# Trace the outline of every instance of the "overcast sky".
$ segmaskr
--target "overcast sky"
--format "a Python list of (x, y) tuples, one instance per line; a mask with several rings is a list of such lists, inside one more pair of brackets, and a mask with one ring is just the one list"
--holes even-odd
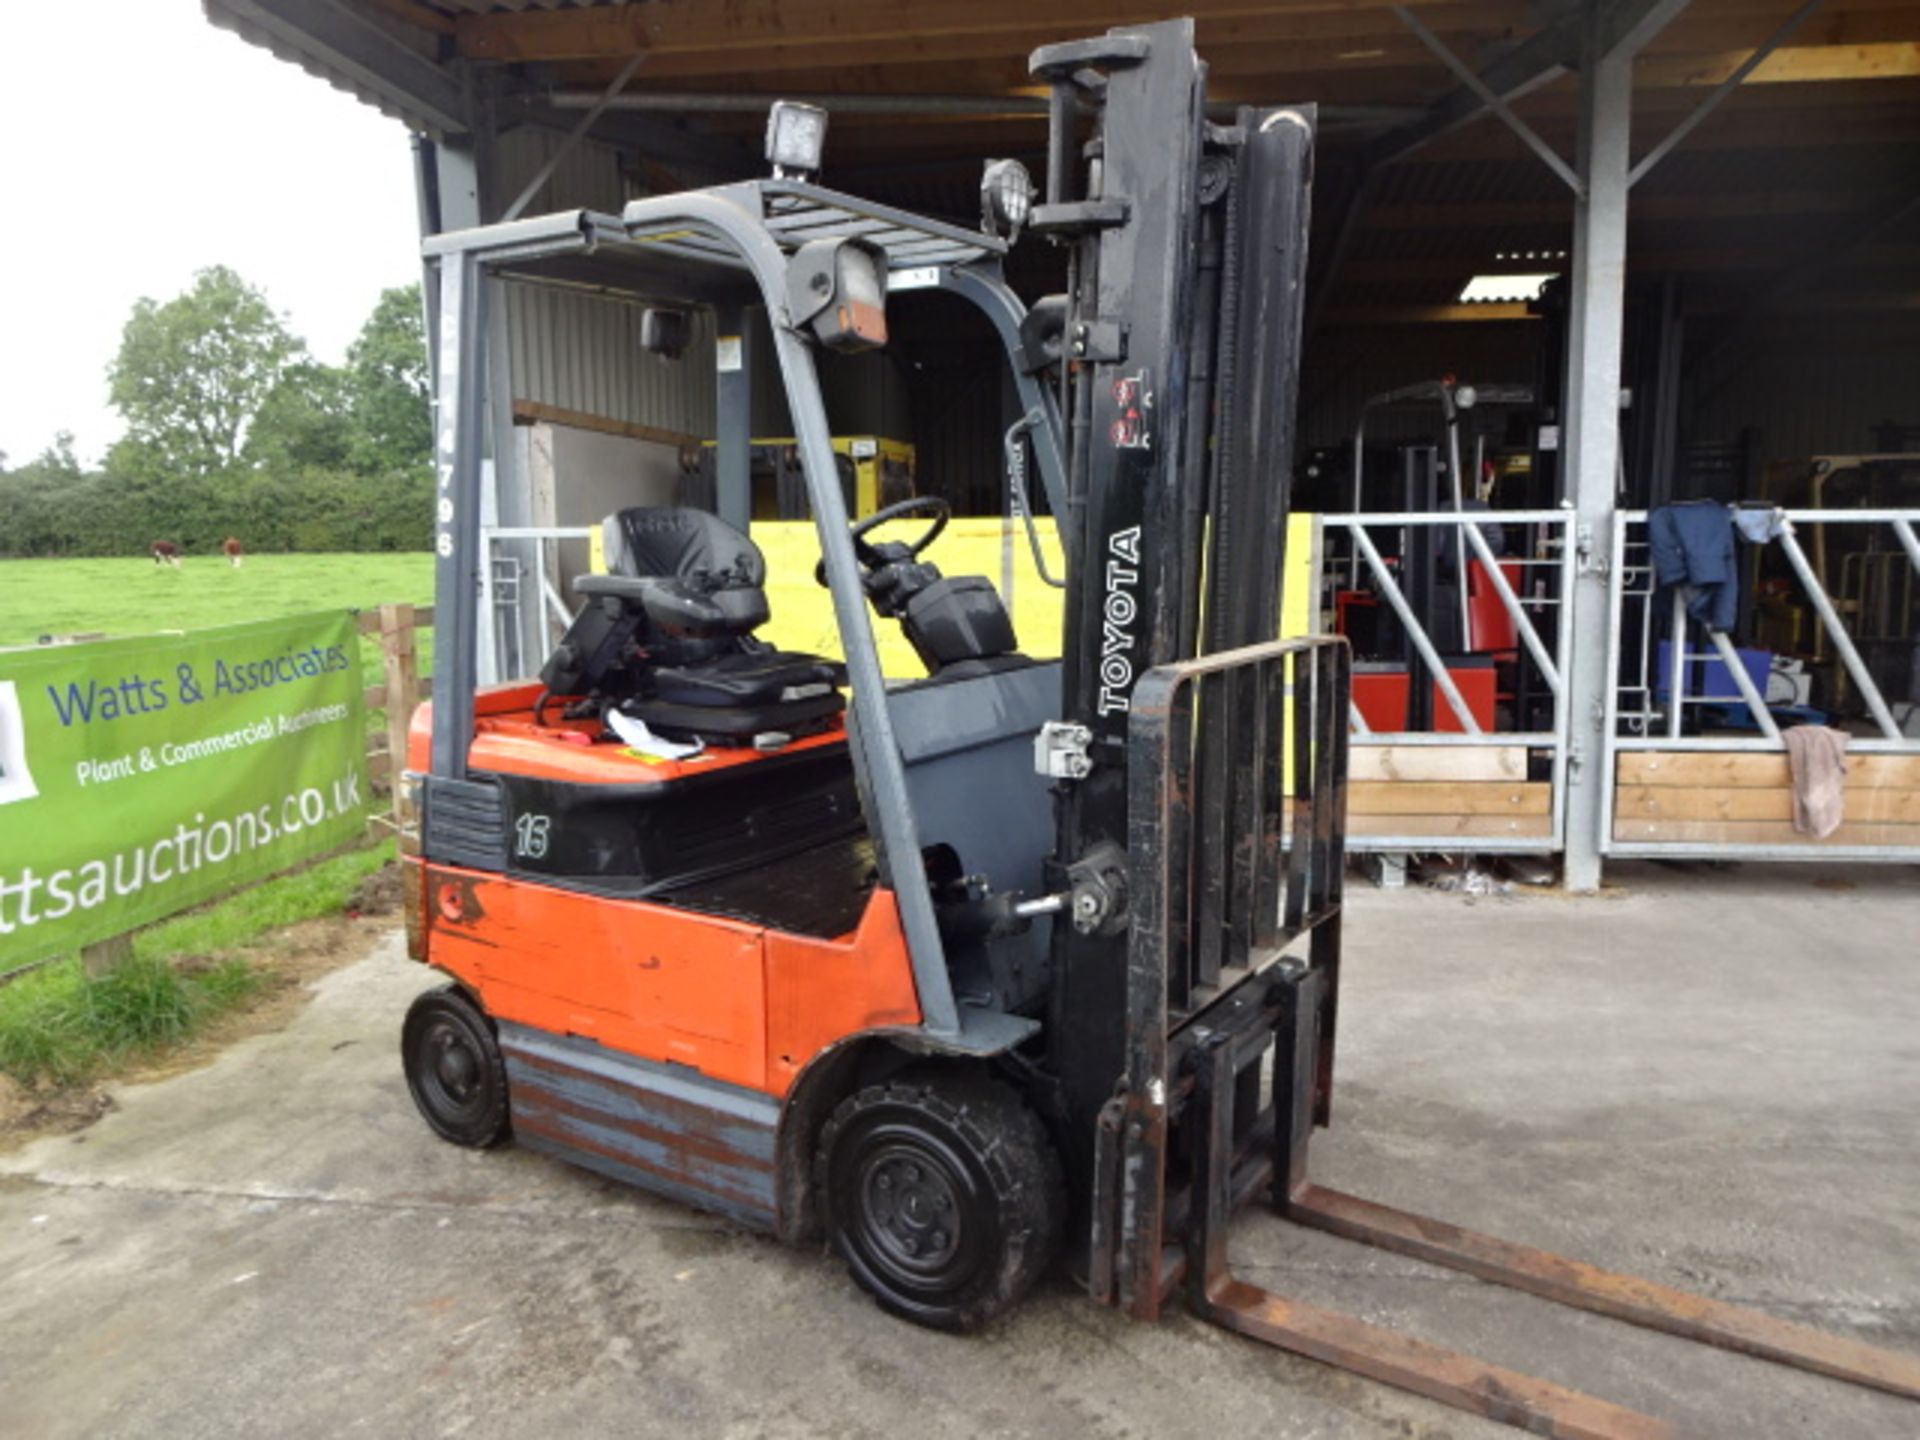
[(408, 132), (395, 121), (206, 21), (197, 0), (91, 0), (87, 5), (35, 5), (9, 10), (8, 68), (0, 97), (0, 448), (16, 466), (38, 455), (62, 428), (73, 431), (82, 460), (95, 461), (124, 428), (108, 401), (105, 374), (131, 306), (142, 295), (164, 300), (186, 290), (198, 268), (226, 263), (262, 291), (321, 360), (338, 362), (383, 288), (418, 279), (416, 219)]

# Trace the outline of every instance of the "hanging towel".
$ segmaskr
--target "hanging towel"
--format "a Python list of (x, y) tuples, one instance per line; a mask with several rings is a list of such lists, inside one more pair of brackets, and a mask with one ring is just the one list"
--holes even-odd
[(1743, 539), (1754, 545), (1766, 545), (1783, 533), (1787, 527), (1784, 514), (1779, 508), (1771, 506), (1737, 505), (1730, 508), (1732, 523)]
[(1795, 831), (1822, 840), (1837, 830), (1844, 818), (1844, 796), (1845, 758), (1848, 734), (1829, 727), (1806, 725), (1786, 729), (1782, 734), (1787, 748), (1793, 792), (1793, 819)]
[(1732, 631), (1738, 617), (1738, 585), (1731, 515), (1726, 506), (1716, 502), (1685, 502), (1656, 508), (1649, 514), (1648, 529), (1656, 588), (1662, 592), (1677, 584), (1690, 584), (1694, 589), (1686, 605), (1689, 616), (1719, 631)]

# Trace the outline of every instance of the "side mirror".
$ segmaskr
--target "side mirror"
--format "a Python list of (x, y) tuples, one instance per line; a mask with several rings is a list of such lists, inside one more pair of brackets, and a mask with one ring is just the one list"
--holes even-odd
[(689, 321), (686, 311), (649, 307), (642, 310), (640, 325), (640, 345), (643, 350), (670, 360), (680, 359), (688, 345)]
[(867, 241), (845, 237), (812, 241), (801, 246), (788, 264), (788, 306), (794, 325), (808, 324), (821, 344), (832, 351), (852, 353), (884, 345), (887, 340), (885, 312), (887, 265), (884, 251)]

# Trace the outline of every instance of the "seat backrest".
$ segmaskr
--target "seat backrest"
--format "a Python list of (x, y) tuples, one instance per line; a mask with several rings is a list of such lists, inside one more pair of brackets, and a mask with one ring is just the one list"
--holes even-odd
[(603, 521), (603, 540), (608, 573), (639, 578), (667, 578), (690, 582), (695, 589), (710, 590), (762, 587), (767, 574), (763, 553), (749, 536), (710, 512), (682, 506), (629, 507)]
[[(608, 518), (603, 525), (603, 542), (609, 575), (623, 579), (649, 582), (638, 600), (657, 635), (684, 642), (721, 642), (751, 634), (771, 614), (763, 587), (767, 569), (762, 552), (748, 535), (709, 512), (690, 507), (630, 507)], [(673, 657), (683, 662), (705, 657), (690, 650)]]

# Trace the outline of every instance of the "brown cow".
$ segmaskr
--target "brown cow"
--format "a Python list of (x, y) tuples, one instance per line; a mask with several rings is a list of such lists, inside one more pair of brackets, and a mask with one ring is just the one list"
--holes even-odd
[(178, 568), (181, 563), (181, 556), (179, 547), (176, 543), (165, 540), (155, 540), (149, 548), (156, 566), (164, 564)]
[(222, 543), (222, 551), (232, 567), (238, 568), (242, 565), (243, 557), (243, 548), (242, 543), (237, 537), (229, 536)]

